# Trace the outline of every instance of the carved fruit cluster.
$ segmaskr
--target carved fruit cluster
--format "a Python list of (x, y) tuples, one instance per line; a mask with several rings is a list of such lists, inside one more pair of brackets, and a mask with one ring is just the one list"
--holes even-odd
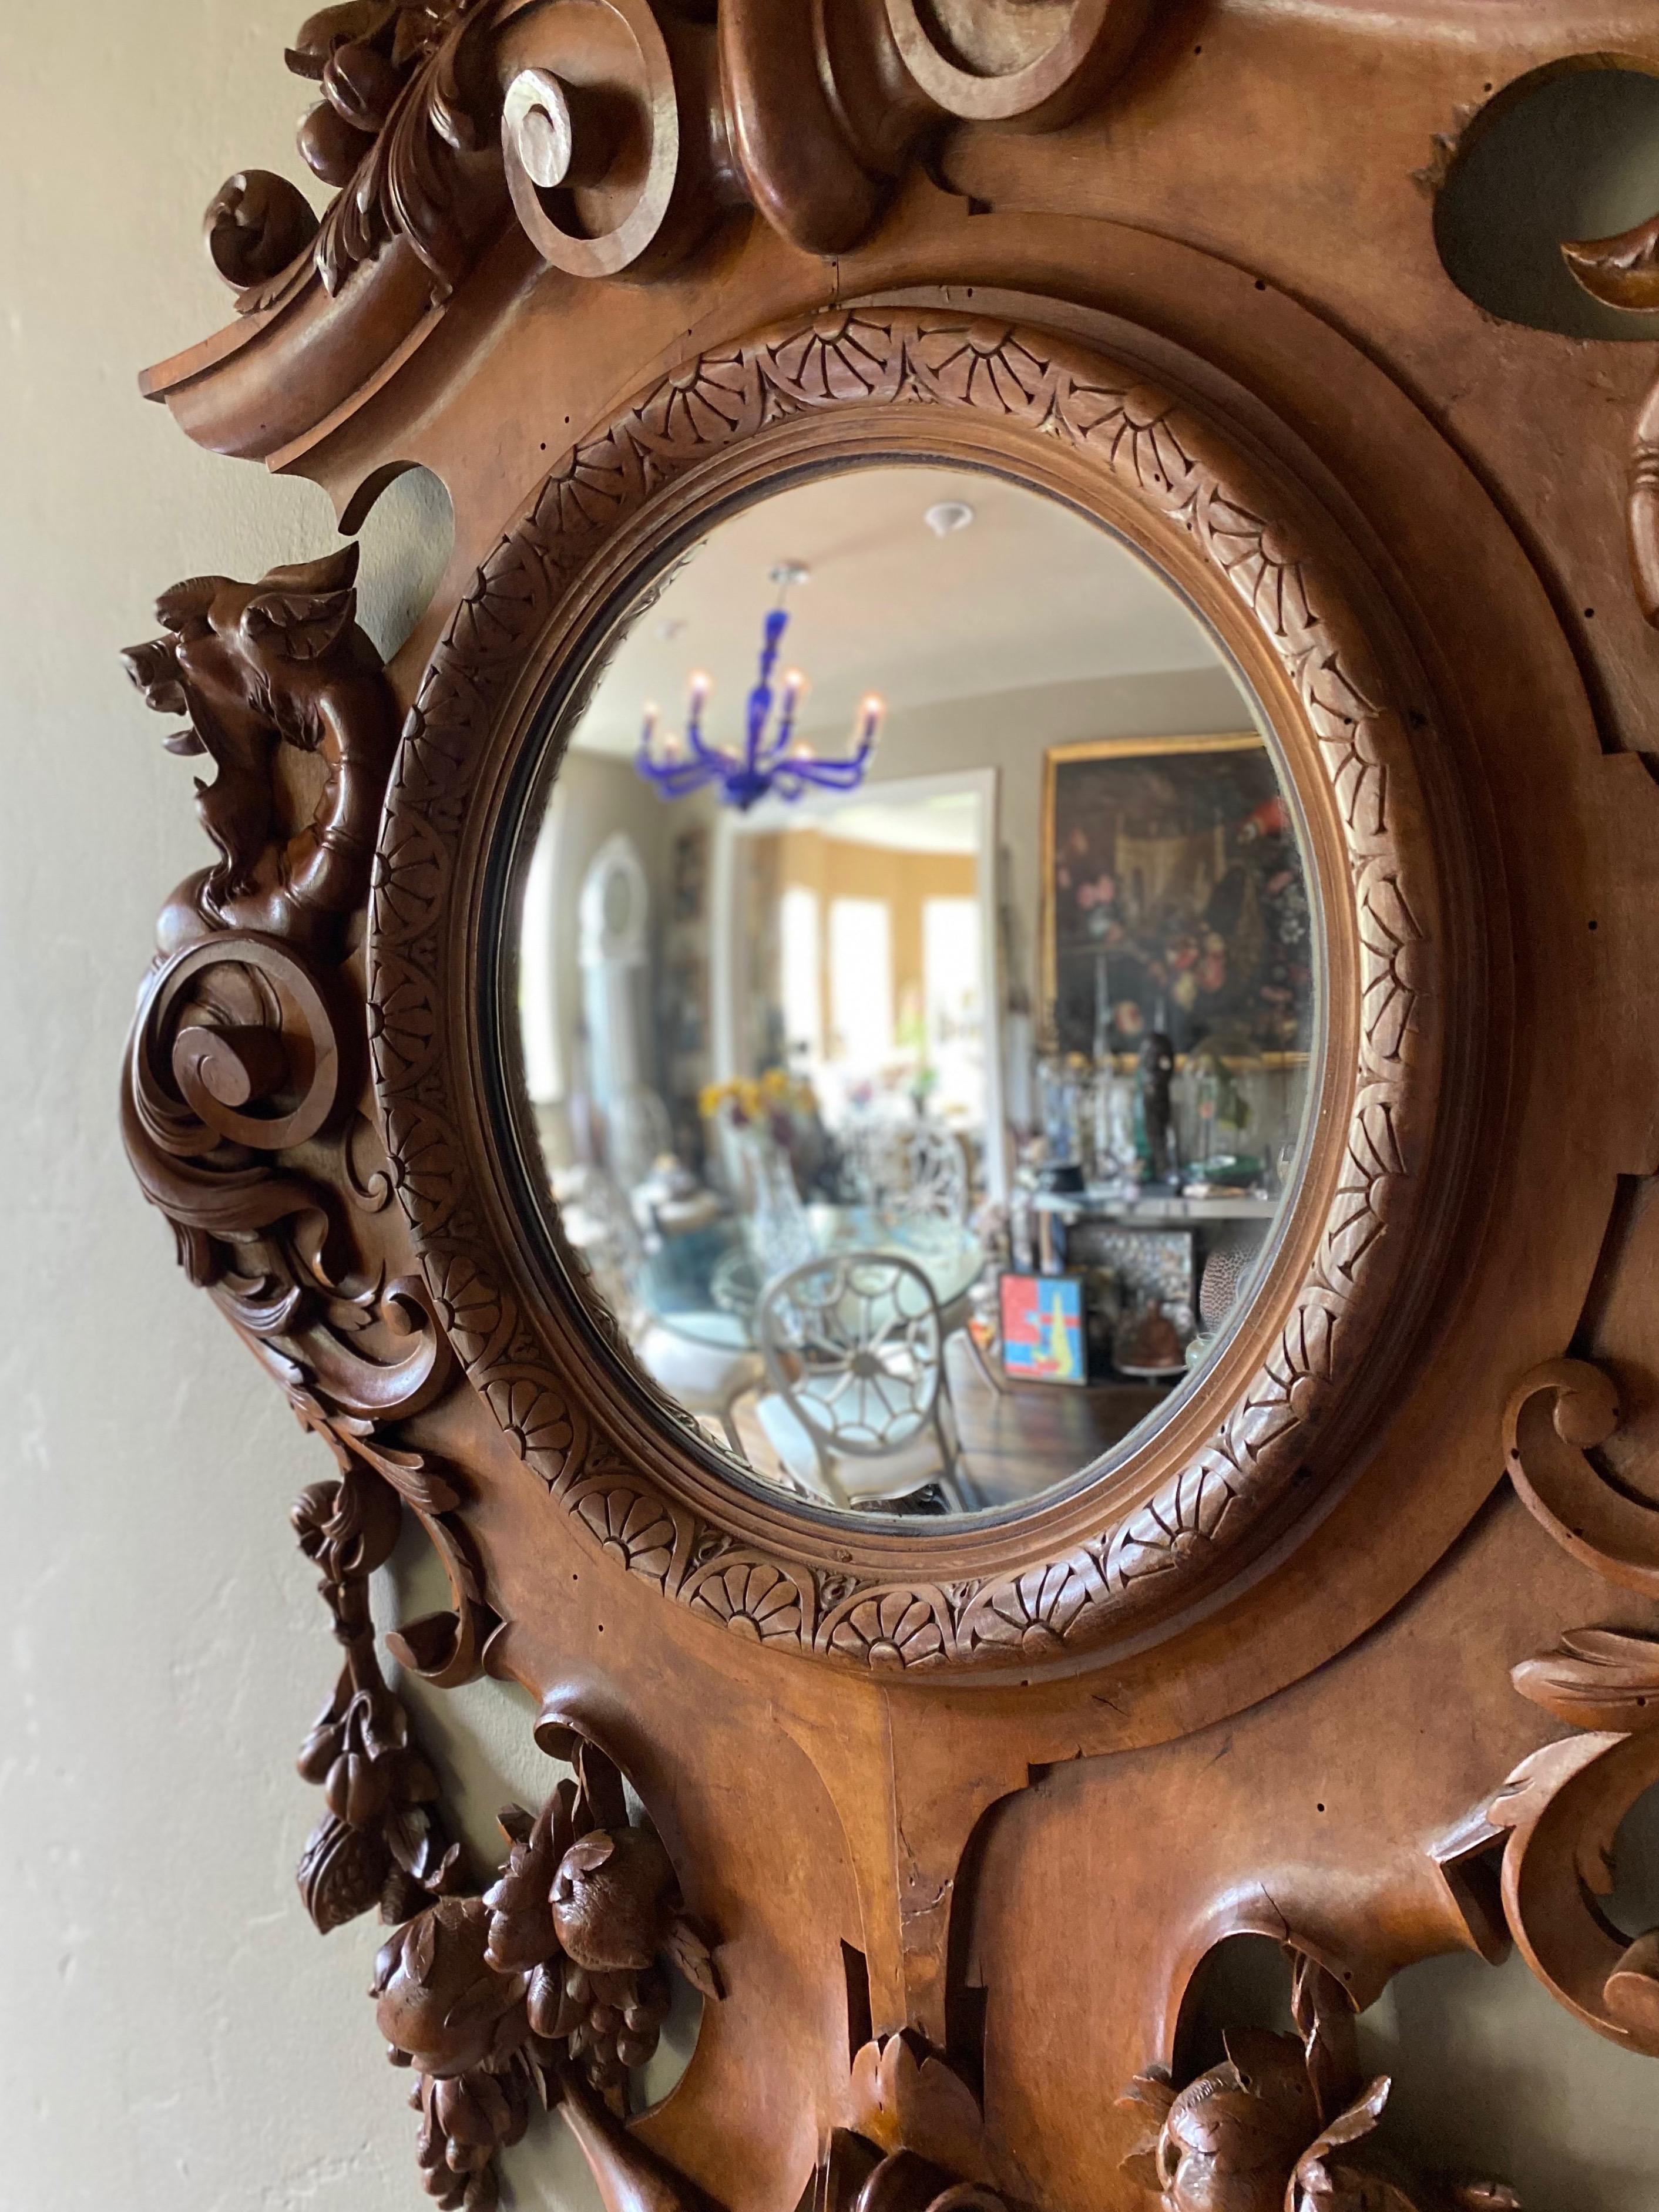
[(717, 1998), (720, 1991), (706, 1943), (684, 1914), (671, 1863), (653, 1830), (629, 1823), (619, 1774), (592, 1746), (580, 1747), (578, 1782), (561, 1784), (534, 1820), (513, 1808), (501, 1819), (513, 1845), (507, 1865), (487, 1898), (492, 1911), (488, 1956), (499, 1971), (527, 1974), (528, 2026), (536, 2036), (562, 2045), (589, 2085), (618, 2113), (625, 2111), (629, 2074), (652, 2057), (669, 2008), (668, 1966), (674, 1966), (703, 1996)]
[(591, 2159), (615, 2154), (614, 2124), (629, 2114), (630, 2072), (652, 2057), (670, 2004), (668, 1967), (678, 1967), (707, 1996), (720, 1994), (707, 1945), (685, 1917), (671, 1863), (653, 1830), (630, 1820), (620, 1771), (591, 1741), (576, 1741), (576, 1778), (560, 1784), (538, 1816), (511, 1806), (500, 1816), (510, 1855), (485, 1895), (439, 1895), (395, 1931), (379, 1954), (372, 1992), (392, 2061), (419, 2074), (410, 2100), (422, 2115), (418, 2155), (425, 2187), (447, 2212), (486, 2212), (496, 2202), (495, 2154), (520, 2139), (537, 2104), (566, 2103)]
[(1164, 2212), (1520, 2212), (1519, 2200), (1502, 2184), (1409, 2179), (1394, 2169), (1368, 2142), (1387, 2103), (1391, 2084), (1384, 2075), (1363, 2082), (1358, 2069), (1352, 2004), (1340, 1982), (1309, 1956), (1290, 1947), (1293, 1965), (1292, 2008), (1297, 2036), (1257, 2028), (1226, 2032), (1224, 2061), (1176, 2092), (1166, 2069), (1156, 2067), (1137, 2076), (1120, 2102), (1150, 2124), (1122, 2163), (1126, 2172), (1158, 2198)]

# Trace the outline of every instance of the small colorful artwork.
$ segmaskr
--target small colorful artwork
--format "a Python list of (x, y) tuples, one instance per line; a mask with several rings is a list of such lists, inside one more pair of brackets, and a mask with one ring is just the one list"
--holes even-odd
[(1087, 1381), (1083, 1279), (1078, 1275), (1034, 1275), (1003, 1273), (1000, 1284), (1004, 1371), (1010, 1380), (1083, 1384)]

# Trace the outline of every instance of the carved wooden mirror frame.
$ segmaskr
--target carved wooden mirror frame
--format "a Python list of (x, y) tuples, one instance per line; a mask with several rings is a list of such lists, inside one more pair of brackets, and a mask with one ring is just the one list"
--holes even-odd
[[(468, 2212), (495, 2202), (495, 2157), (546, 2100), (579, 2137), (612, 2211), (959, 2212), (959, 2208), (1501, 2206), (1499, 2184), (1403, 2179), (1371, 2140), (1388, 2086), (1359, 2076), (1354, 2017), (1412, 1960), (1515, 1942), (1559, 2001), (1610, 2039), (1659, 2055), (1659, 1936), (1620, 1934), (1597, 1905), (1619, 1820), (1659, 1775), (1659, 1509), (1647, 1470), (1655, 1068), (1632, 1019), (1659, 955), (1650, 884), (1659, 799), (1638, 748), (1654, 652), (1651, 441), (1638, 434), (1630, 591), (1604, 474), (1559, 458), (1605, 448), (1607, 370), (1476, 317), (1434, 259), (1429, 199), (1456, 157), (1459, 106), (1592, 46), (1551, 0), (1496, 33), (1472, 0), (1315, 27), (1252, 4), (920, 0), (349, 0), (302, 27), (289, 64), (321, 88), (301, 145), (338, 196), (322, 218), (275, 176), (233, 178), (208, 211), (209, 250), (239, 293), (235, 323), (144, 380), (199, 443), (318, 479), (350, 531), (401, 468), (432, 467), (454, 500), (456, 556), (415, 637), (387, 669), (355, 623), (355, 548), (245, 585), (211, 576), (174, 586), (131, 672), (219, 772), (198, 804), (219, 859), (167, 901), (123, 1083), (128, 1150), (180, 1254), (337, 1462), (295, 1509), (344, 1658), (301, 1765), (328, 1801), (300, 1878), (325, 1930), (379, 1905), (393, 1929), (374, 1978), (381, 2032), (416, 2075), (425, 2188)], [(1327, 1039), (1304, 1176), (1249, 1318), (1168, 1424), (1124, 1462), (1027, 1510), (926, 1533), (787, 1507), (732, 1480), (631, 1366), (531, 1198), (488, 963), (540, 738), (608, 620), (676, 547), (762, 487), (867, 459), (949, 460), (1051, 492), (1142, 552), (1206, 622), (1262, 708), (1300, 811), (1323, 926)], [(452, 1603), (385, 1638), (400, 1666), (448, 1686), (490, 1670), (532, 1692), (543, 1748), (570, 1769), (538, 1813), (510, 1812), (500, 1874), (469, 1865), (378, 1656), (368, 1586), (409, 1514), (439, 1553)], [(1310, 210), (1334, 157), (1322, 130), (1276, 173), (1252, 149), (1383, 71), (1395, 120), (1340, 168), (1385, 213), (1346, 259)], [(1286, 1946), (1296, 2037), (1245, 2031), (1199, 2072), (1189, 2032), (1206, 1957), (1242, 1932)], [(629, 2079), (654, 2045), (676, 1974), (709, 1999), (690, 2069), (665, 2103), (631, 2118)], [(1583, 282), (1624, 305), (1653, 305), (1651, 238), (1574, 250)], [(1262, 246), (1207, 251), (1192, 179), (1237, 197), (1221, 231)], [(1596, 46), (1659, 70), (1659, 34), (1632, 18)], [(1413, 130), (1430, 167), (1414, 185), (1386, 162)], [(1254, 125), (1213, 89), (1231, 77), (1263, 103)], [(1412, 370), (1389, 295), (1416, 296)], [(1457, 376), (1486, 410), (1455, 435)]]

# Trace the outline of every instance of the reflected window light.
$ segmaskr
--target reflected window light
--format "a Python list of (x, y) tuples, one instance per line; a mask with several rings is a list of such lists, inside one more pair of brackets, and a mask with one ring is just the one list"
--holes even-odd
[(830, 912), (830, 1009), (836, 1056), (858, 1074), (873, 1074), (894, 1050), (894, 1008), (890, 909), (885, 901), (839, 896), (831, 902)]
[(817, 895), (806, 886), (793, 885), (784, 890), (780, 904), (781, 992), (787, 1044), (790, 1053), (801, 1052), (814, 1069), (823, 1059), (823, 1042), (820, 903)]
[(934, 1078), (933, 1103), (938, 1110), (978, 1117), (984, 1110), (983, 1024), (981, 1000), (981, 950), (979, 902), (975, 897), (939, 896), (922, 901), (922, 934), (927, 1054)]
[(520, 951), (519, 998), (526, 1085), (531, 1100), (537, 1104), (553, 1104), (563, 1099), (565, 1085), (560, 1043), (560, 999), (556, 955), (555, 863), (563, 795), (556, 793), (549, 809), (544, 833), (536, 842), (526, 881)]

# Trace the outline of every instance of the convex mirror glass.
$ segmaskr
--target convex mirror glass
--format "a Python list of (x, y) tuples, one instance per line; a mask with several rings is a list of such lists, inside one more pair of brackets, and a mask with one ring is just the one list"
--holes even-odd
[(519, 831), (507, 1044), (531, 1181), (653, 1389), (683, 1408), (737, 1478), (833, 1510), (915, 1518), (1010, 1510), (1129, 1454), (1158, 1428), (1247, 1311), (1294, 1189), (1321, 1048), (1319, 920), (1295, 801), (1257, 708), (1212, 634), (1170, 583), (1109, 531), (1043, 492), (981, 471), (892, 461), (800, 479), (722, 518), (648, 580), (538, 731), (538, 798)]

